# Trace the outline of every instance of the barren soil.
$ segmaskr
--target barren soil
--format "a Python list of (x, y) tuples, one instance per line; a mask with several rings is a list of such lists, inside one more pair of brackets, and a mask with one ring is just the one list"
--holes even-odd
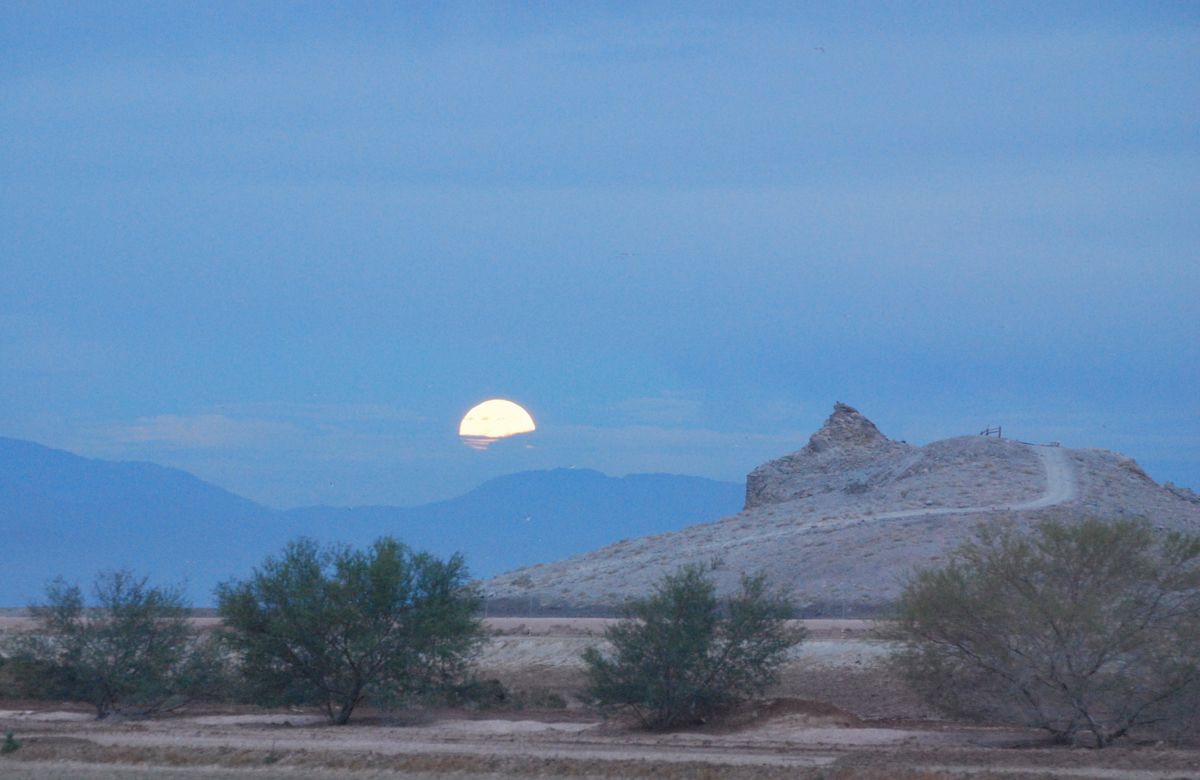
[[(574, 696), (582, 684), (579, 650), (600, 640), (606, 620), (506, 619), (488, 621), (496, 635), (480, 660), (480, 675), (502, 679), (515, 695), (505, 708), (483, 711), (429, 709), (391, 713), (364, 710), (346, 727), (329, 727), (312, 710), (268, 710), (245, 706), (195, 706), (170, 716), (149, 720), (92, 720), (86, 706), (68, 703), (0, 702), (0, 731), (12, 729), (23, 747), (0, 758), (0, 777), (27, 780), (55, 778), (444, 778), (579, 778), (604, 777), (857, 778), (1030, 777), (1071, 778), (1200, 778), (1200, 752), (1149, 745), (1130, 745), (1098, 751), (1048, 746), (1037, 732), (945, 722), (932, 717), (879, 663), (887, 649), (869, 637), (869, 625), (860, 621), (806, 621), (810, 639), (794, 656), (770, 699), (747, 707), (720, 722), (664, 733), (639, 732), (619, 712), (608, 718), (582, 707)], [(13, 618), (0, 619), (0, 629), (14, 627)]]

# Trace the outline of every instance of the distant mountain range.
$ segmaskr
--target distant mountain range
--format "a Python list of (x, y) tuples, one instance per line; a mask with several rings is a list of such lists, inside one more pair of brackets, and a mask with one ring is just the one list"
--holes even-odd
[(183, 583), (194, 606), (212, 605), (214, 585), (227, 578), (247, 576), (267, 555), (277, 553), (288, 540), (300, 536), (360, 546), (386, 533), (440, 556), (462, 551), (474, 576), (490, 577), (520, 566), (567, 557), (624, 539), (669, 531), (738, 511), (745, 497), (742, 484), (668, 474), (641, 474), (615, 478), (586, 468), (523, 472), (494, 479), (457, 498), (416, 507), (372, 506), (341, 508), (322, 506), (278, 511), (231, 493), (183, 471), (142, 462), (119, 462), (91, 459), (25, 441), (0, 437), (0, 606), (23, 606), (41, 596), (45, 583), (58, 574), (86, 585), (96, 571), (124, 567), (149, 576), (156, 583)]

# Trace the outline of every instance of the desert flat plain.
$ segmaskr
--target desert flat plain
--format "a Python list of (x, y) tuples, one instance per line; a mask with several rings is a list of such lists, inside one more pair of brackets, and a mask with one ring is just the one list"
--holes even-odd
[[(0, 731), (13, 730), (23, 747), (0, 759), (0, 776), (7, 778), (383, 778), (649, 777), (822, 778), (1143, 778), (1147, 780), (1200, 777), (1200, 753), (1183, 748), (1133, 743), (1100, 751), (1052, 746), (1035, 731), (945, 721), (930, 712), (886, 669), (887, 644), (872, 638), (870, 622), (851, 620), (808, 620), (808, 639), (794, 651), (778, 685), (768, 697), (721, 722), (656, 734), (639, 730), (618, 712), (607, 717), (582, 706), (576, 697), (584, 682), (580, 651), (602, 640), (606, 619), (492, 618), (487, 621), (491, 637), (478, 662), (478, 676), (502, 681), (513, 696), (490, 709), (363, 711), (346, 727), (330, 727), (314, 710), (195, 704), (157, 718), (96, 720), (84, 704), (22, 701), (0, 702)], [(5, 617), (0, 626), (6, 632), (28, 628), (27, 618)], [(200, 627), (213, 627), (214, 619), (198, 619)]]

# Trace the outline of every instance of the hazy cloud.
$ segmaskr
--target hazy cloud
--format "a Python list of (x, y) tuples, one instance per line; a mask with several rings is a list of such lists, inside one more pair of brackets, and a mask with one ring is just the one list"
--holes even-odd
[(704, 406), (701, 401), (669, 394), (655, 396), (626, 399), (614, 405), (614, 410), (619, 421), (626, 423), (670, 426), (703, 423), (703, 412)]
[(289, 423), (260, 419), (236, 419), (220, 414), (206, 414), (186, 416), (168, 414), (141, 418), (130, 424), (112, 428), (114, 439), (127, 443), (156, 443), (187, 448), (232, 448), (278, 446), (296, 438), (299, 430)]

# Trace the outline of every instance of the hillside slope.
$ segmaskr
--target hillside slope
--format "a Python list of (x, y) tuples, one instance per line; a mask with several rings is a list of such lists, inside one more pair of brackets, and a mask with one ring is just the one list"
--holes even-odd
[(919, 447), (890, 440), (854, 408), (841, 404), (803, 449), (758, 467), (748, 475), (746, 505), (741, 513), (674, 532), (626, 541), (562, 561), (521, 569), (490, 580), (488, 586), (495, 609), (606, 613), (626, 598), (647, 592), (654, 580), (683, 563), (721, 561), (715, 575), (722, 591), (733, 590), (742, 572), (764, 571), (774, 585), (790, 591), (807, 614), (862, 614), (876, 611), (896, 595), (901, 581), (914, 567), (936, 561), (966, 538), (977, 523), (1004, 520), (1027, 524), (1049, 517), (1150, 517), (1158, 527), (1200, 533), (1200, 501), (1192, 492), (1159, 486), (1130, 459), (1105, 450), (1076, 450), (980, 436), (957, 437)]

